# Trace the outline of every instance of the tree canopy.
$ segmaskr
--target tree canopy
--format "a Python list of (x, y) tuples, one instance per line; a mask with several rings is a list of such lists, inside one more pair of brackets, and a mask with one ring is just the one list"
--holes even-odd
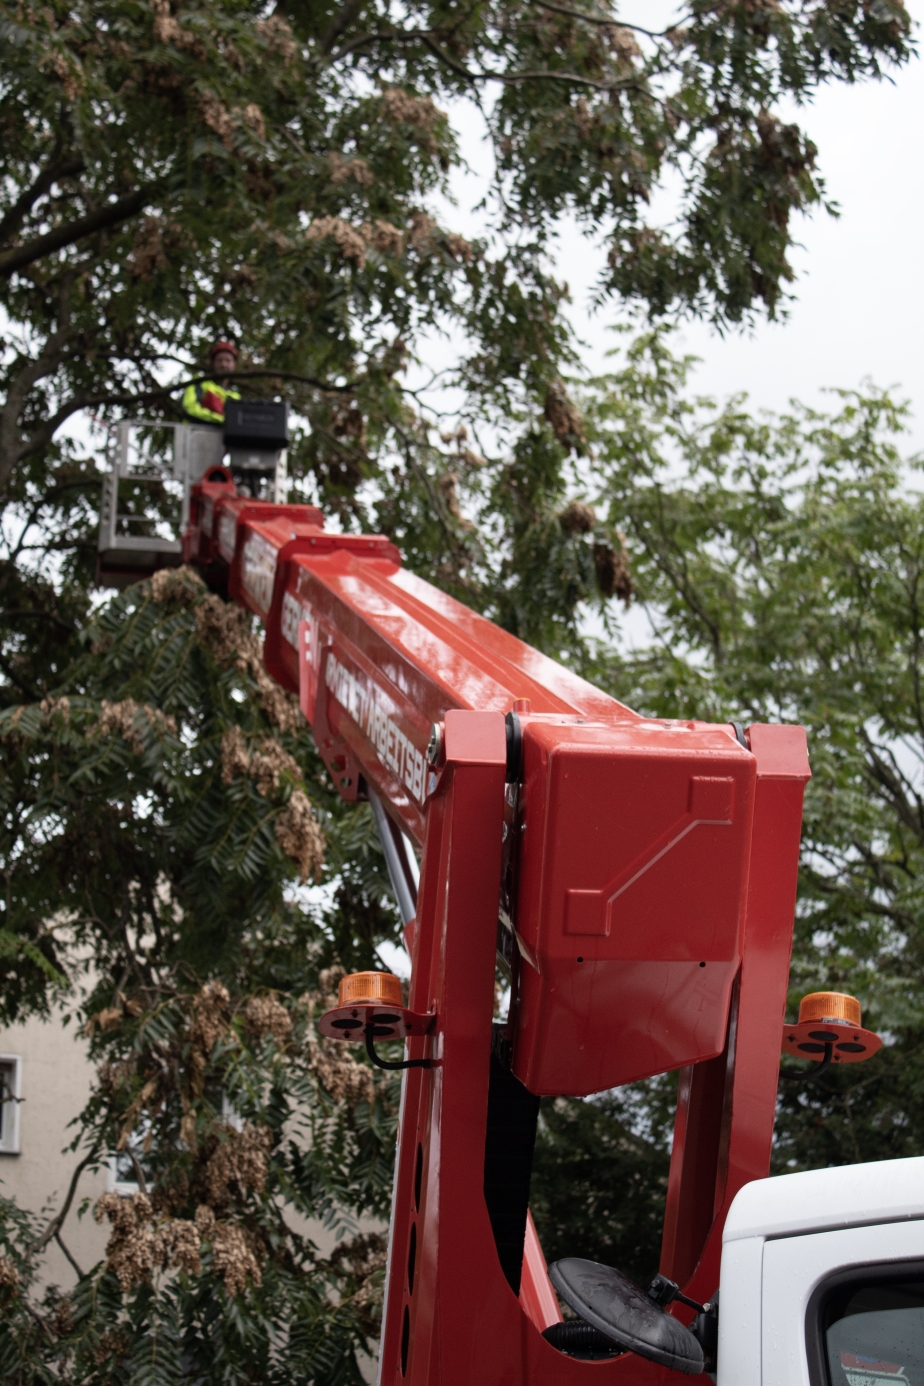
[[(657, 315), (693, 312), (725, 325), (785, 309), (795, 215), (819, 204), (824, 192), (812, 139), (783, 113), (828, 82), (876, 78), (911, 54), (910, 17), (896, 0), (690, 4), (663, 34), (620, 23), (618, 7), (535, 0), (480, 5), (412, 4), (397, 15), (380, 0), (323, 5), (97, 0), (32, 5), (0, 4), (0, 302), (4, 317), (0, 372), (0, 500), (5, 520), (3, 670), (17, 697), (37, 691), (72, 651), (61, 637), (82, 618), (91, 565), (99, 468), (59, 432), (72, 417), (177, 416), (179, 389), (202, 372), (205, 345), (231, 333), (246, 351), (238, 383), (255, 393), (284, 391), (308, 425), (290, 456), (290, 471), (348, 526), (385, 525), (412, 561), (469, 601), (489, 606), (498, 586), (491, 544), (462, 517), (466, 490), (478, 497), (511, 548), (503, 620), (522, 621), (537, 566), (524, 516), (560, 486), (562, 456), (583, 444), (560, 377), (576, 360), (554, 265), (554, 233), (568, 214), (609, 247), (600, 298)], [(424, 402), (401, 379), (425, 332), (454, 333), (460, 418), (485, 437), (476, 447), (441, 445)], [(461, 155), (453, 121), (469, 105), (481, 111), (487, 138), (478, 155), (491, 167), (483, 240), (472, 245), (436, 216)], [(41, 645), (49, 667), (33, 673), (10, 653)], [(668, 186), (677, 215), (656, 215)]]

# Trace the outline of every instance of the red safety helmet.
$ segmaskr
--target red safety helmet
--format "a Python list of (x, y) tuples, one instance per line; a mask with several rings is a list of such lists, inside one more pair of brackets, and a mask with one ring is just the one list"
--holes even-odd
[(238, 349), (232, 342), (225, 340), (219, 340), (212, 345), (209, 352), (209, 360), (210, 362), (219, 351), (226, 351), (232, 354), (237, 362), (239, 354)]

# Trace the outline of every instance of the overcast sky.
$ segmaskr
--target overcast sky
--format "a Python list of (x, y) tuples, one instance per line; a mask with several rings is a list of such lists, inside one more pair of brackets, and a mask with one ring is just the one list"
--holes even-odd
[[(828, 198), (839, 204), (841, 215), (835, 220), (822, 210), (793, 222), (798, 246), (792, 257), (797, 279), (788, 320), (721, 337), (706, 324), (684, 324), (677, 345), (703, 359), (692, 384), (698, 392), (723, 397), (744, 390), (755, 408), (783, 409), (792, 397), (825, 408), (825, 387), (857, 387), (866, 378), (897, 389), (916, 409), (906, 449), (924, 451), (924, 406), (921, 377), (924, 324), (924, 65), (916, 58), (889, 83), (831, 84), (795, 116), (816, 144)], [(586, 364), (592, 372), (605, 369), (605, 352), (615, 342), (610, 328), (619, 311), (614, 307), (591, 316), (586, 300), (604, 256), (572, 227), (560, 239), (555, 269), (572, 290), (574, 325), (588, 345)], [(456, 109), (453, 120), (462, 119), (462, 147), (473, 173), (454, 179), (457, 208), (442, 212), (447, 221), (470, 235), (479, 229), (479, 218), (471, 212), (489, 169), (487, 146), (482, 143), (479, 116)], [(620, 6), (620, 17), (654, 27), (669, 22), (677, 8), (660, 0), (633, 0)], [(909, 7), (916, 21), (924, 20), (924, 0), (912, 0)]]

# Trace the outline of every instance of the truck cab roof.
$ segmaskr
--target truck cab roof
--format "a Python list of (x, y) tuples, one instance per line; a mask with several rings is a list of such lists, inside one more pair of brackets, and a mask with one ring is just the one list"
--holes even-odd
[(723, 1233), (723, 1243), (751, 1237), (775, 1238), (825, 1230), (924, 1218), (924, 1156), (902, 1159), (847, 1165), (756, 1180), (744, 1186), (732, 1202)]

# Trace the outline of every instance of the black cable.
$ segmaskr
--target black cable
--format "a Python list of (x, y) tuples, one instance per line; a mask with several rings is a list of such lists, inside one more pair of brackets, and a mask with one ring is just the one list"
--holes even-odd
[(813, 1082), (832, 1067), (834, 1048), (833, 1043), (825, 1043), (824, 1048), (824, 1056), (819, 1064), (807, 1073), (788, 1073), (782, 1070), (779, 1076), (789, 1081), (798, 1081), (802, 1083)]
[(395, 1062), (384, 1060), (376, 1053), (374, 1046), (374, 1034), (375, 1028), (374, 1023), (369, 1023), (364, 1028), (366, 1052), (374, 1065), (379, 1068), (388, 1071), (398, 1071), (411, 1068), (429, 1068), (432, 1064), (431, 1059), (418, 1059)]

